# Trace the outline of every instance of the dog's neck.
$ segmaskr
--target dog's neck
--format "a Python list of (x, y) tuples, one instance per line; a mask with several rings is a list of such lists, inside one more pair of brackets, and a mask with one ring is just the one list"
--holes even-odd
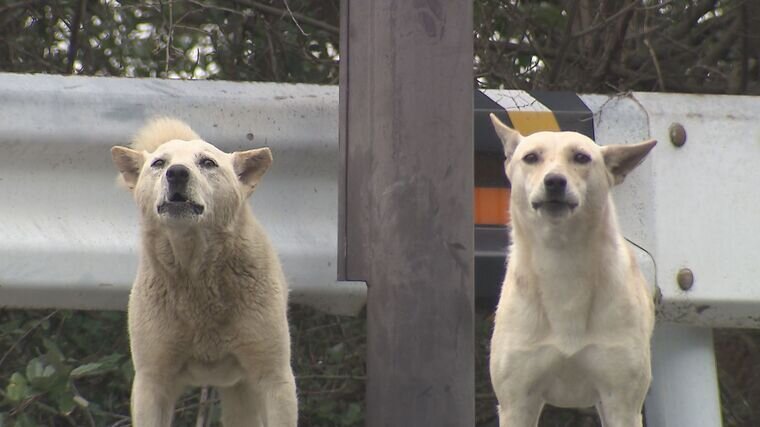
[[(179, 275), (189, 278), (198, 277), (208, 271), (211, 266), (219, 260), (234, 257), (234, 248), (229, 247), (228, 243), (235, 240), (230, 236), (234, 229), (243, 229), (229, 224), (225, 226), (211, 226), (201, 225), (173, 227), (169, 226), (149, 225), (145, 226), (142, 238), (151, 243), (143, 246), (150, 252), (144, 259), (157, 263), (158, 271), (165, 271), (173, 276)], [(250, 214), (244, 208), (239, 213), (233, 220), (237, 224), (245, 222)]]
[(610, 200), (605, 207), (594, 214), (594, 218), (586, 218), (576, 222), (534, 225), (529, 227), (522, 223), (519, 215), (513, 217), (512, 232), (513, 245), (508, 268), (514, 268), (521, 286), (534, 286), (530, 293), (540, 300), (536, 304), (542, 308), (552, 330), (558, 334), (571, 337), (583, 335), (588, 327), (589, 315), (600, 286), (614, 286), (611, 270), (619, 267), (620, 259), (619, 252), (623, 246), (613, 205)]
[(184, 271), (193, 275), (204, 268), (207, 260), (216, 258), (217, 254), (208, 253), (211, 249), (217, 251), (221, 248), (215, 248), (209, 244), (209, 240), (213, 238), (211, 235), (212, 231), (206, 230), (200, 227), (194, 227), (189, 229), (184, 228), (180, 229), (171, 228), (162, 230), (163, 237), (165, 241), (167, 252), (164, 256), (157, 258), (162, 261), (172, 260), (169, 262), (165, 262), (165, 267)]

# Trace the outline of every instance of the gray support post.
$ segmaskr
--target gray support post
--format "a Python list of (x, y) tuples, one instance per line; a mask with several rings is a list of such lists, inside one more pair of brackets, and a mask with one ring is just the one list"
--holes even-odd
[(722, 426), (720, 399), (715, 360), (712, 330), (708, 328), (658, 322), (655, 329), (652, 341), (652, 360), (653, 380), (645, 405), (645, 414), (647, 425), (653, 427), (670, 427), (693, 426), (718, 427)]
[(346, 0), (341, 3), (341, 162), (343, 166), (339, 258), (345, 256), (340, 272), (341, 278), (368, 282), (367, 426), (474, 426), (473, 223), (473, 80), (472, 1), (414, 0)]

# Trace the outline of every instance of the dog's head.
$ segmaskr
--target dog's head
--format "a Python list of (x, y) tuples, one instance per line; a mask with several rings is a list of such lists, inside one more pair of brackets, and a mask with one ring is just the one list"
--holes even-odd
[(512, 205), (519, 210), (518, 216), (528, 212), (535, 218), (545, 218), (551, 221), (559, 221), (573, 216), (580, 212), (593, 212), (603, 208), (607, 202), (610, 188), (622, 182), (627, 174), (639, 165), (657, 142), (653, 140), (635, 144), (599, 146), (586, 136), (575, 132), (537, 132), (526, 137), (502, 123), (493, 113), (491, 118), (497, 133), (503, 144), (506, 158), (505, 170), (512, 186)]
[(114, 164), (119, 170), (125, 184), (133, 193), (144, 219), (154, 219), (166, 225), (191, 225), (212, 222), (220, 225), (228, 223), (253, 191), (272, 162), (271, 151), (267, 148), (239, 152), (227, 153), (204, 141), (198, 140), (170, 140), (158, 146), (153, 152), (141, 151), (119, 146), (113, 147), (111, 151)]

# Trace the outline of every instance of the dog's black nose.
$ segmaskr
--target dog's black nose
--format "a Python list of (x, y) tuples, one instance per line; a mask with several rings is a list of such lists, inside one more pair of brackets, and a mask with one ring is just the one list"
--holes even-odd
[(565, 177), (561, 175), (555, 173), (551, 173), (546, 175), (544, 179), (544, 183), (546, 191), (551, 194), (560, 194), (565, 192), (567, 181)]
[(167, 181), (172, 185), (182, 185), (188, 183), (190, 171), (186, 166), (180, 165), (173, 165), (167, 169), (166, 173)]

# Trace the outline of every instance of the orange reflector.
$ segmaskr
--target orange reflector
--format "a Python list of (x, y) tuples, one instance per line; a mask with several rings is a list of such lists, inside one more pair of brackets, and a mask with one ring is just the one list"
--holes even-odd
[(484, 225), (505, 225), (509, 223), (509, 206), (510, 188), (498, 188), (476, 187), (474, 193), (474, 208), (475, 224)]

